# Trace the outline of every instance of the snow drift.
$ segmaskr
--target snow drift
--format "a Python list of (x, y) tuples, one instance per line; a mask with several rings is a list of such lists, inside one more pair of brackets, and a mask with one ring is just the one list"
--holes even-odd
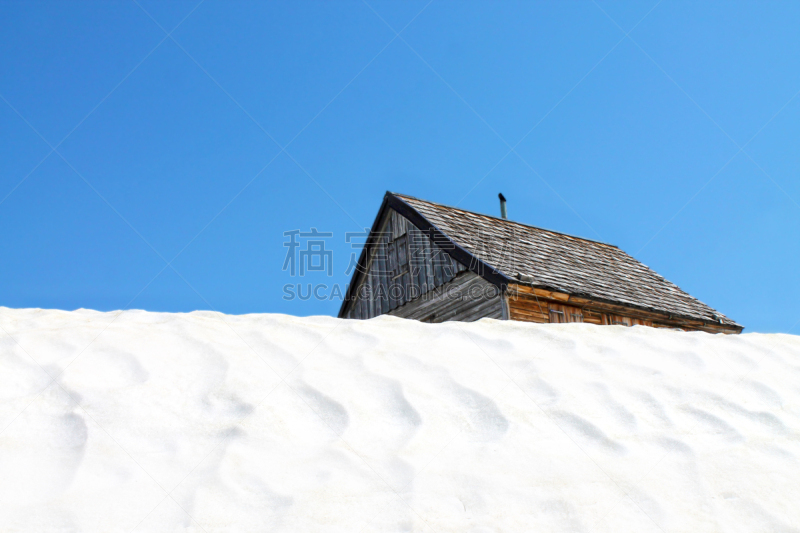
[(204, 311), (187, 314), (73, 312), (0, 309), (0, 531), (318, 531), (549, 532), (796, 531), (800, 520), (800, 337), (754, 334), (732, 336), (578, 324), (544, 325), (492, 321), (431, 325), (387, 317), (363, 321), (264, 315), (229, 316)]

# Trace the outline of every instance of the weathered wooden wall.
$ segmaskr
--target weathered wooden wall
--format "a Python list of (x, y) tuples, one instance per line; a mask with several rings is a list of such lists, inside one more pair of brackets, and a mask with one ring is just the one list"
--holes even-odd
[(739, 333), (736, 329), (689, 319), (650, 312), (573, 296), (567, 294), (519, 285), (511, 284), (504, 295), (509, 311), (509, 318), (513, 320), (546, 323), (583, 322), (604, 325), (643, 325), (660, 328), (675, 328), (690, 331), (696, 330), (718, 333)]
[(401, 306), (389, 312), (390, 315), (434, 323), (449, 321), (463, 321), (468, 322), (486, 318), (504, 319), (502, 291), (471, 271), (463, 271), (449, 282), (424, 295)]
[(466, 270), (465, 266), (455, 260), (403, 216), (390, 208), (379, 226), (379, 236), (367, 263), (366, 274), (361, 277), (361, 282), (354, 292), (355, 298), (349, 303), (345, 314), (345, 318), (366, 319), (387, 313), (451, 281), (457, 274)]

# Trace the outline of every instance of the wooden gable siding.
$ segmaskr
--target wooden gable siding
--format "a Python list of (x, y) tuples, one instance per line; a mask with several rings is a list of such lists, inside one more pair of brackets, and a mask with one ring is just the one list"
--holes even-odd
[(413, 224), (393, 209), (389, 209), (378, 227), (378, 236), (367, 262), (366, 270), (344, 315), (346, 318), (365, 319), (388, 313), (421, 296), (451, 281), (457, 274), (467, 269), (463, 264), (455, 260)]
[(510, 284), (505, 295), (510, 320), (546, 323), (584, 322), (600, 325), (623, 325), (627, 326), (640, 325), (661, 328), (671, 328), (689, 331), (703, 331), (715, 333), (739, 333), (740, 329), (679, 317), (670, 316), (573, 296), (563, 293), (514, 284)]
[(504, 319), (502, 291), (473, 272), (467, 270), (458, 273), (451, 281), (442, 285), (420, 297), (405, 304), (389, 312), (390, 315), (427, 322), (436, 323), (448, 321), (461, 321), (470, 322), (485, 318)]

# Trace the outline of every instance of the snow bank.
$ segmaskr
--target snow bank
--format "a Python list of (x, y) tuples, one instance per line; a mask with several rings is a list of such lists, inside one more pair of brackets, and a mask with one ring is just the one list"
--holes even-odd
[(430, 325), (382, 316), (367, 322), (271, 315), (228, 316), (204, 311), (187, 314), (70, 312), (0, 309), (0, 531), (320, 531), (549, 532), (796, 531), (800, 520), (800, 337), (754, 334), (728, 336), (578, 324), (540, 325), (492, 321)]

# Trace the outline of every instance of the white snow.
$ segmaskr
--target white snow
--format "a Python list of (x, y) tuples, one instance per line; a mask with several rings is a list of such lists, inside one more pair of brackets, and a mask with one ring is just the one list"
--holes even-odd
[(790, 532), (800, 528), (800, 336), (753, 334), (730, 336), (580, 324), (542, 325), (493, 321), (431, 325), (387, 317), (364, 321), (265, 315), (229, 316), (211, 312), (175, 313), (15, 310), (0, 308), (0, 531), (130, 532), (163, 531), (502, 532)]

